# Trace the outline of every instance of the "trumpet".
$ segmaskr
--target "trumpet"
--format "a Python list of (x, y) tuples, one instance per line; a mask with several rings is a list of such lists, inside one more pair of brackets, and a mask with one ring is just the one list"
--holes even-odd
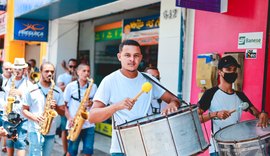
[(37, 83), (40, 79), (40, 73), (38, 72), (31, 72), (30, 74), (30, 78), (33, 83)]

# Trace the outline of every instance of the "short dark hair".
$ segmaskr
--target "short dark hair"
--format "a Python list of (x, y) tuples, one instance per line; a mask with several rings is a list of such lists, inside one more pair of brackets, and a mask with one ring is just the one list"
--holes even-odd
[(28, 60), (31, 61), (36, 65), (36, 61), (37, 60), (33, 59)]
[(77, 68), (77, 70), (80, 70), (82, 67), (86, 66), (90, 67), (91, 66), (85, 63), (80, 63)]
[(148, 72), (146, 71), (152, 69), (153, 70), (157, 70), (158, 72), (158, 68), (154, 66), (149, 66), (145, 68), (144, 72)]
[(141, 51), (141, 46), (140, 45), (137, 41), (133, 40), (124, 40), (119, 46), (119, 51), (120, 53), (125, 45), (130, 45), (139, 47)]
[(55, 66), (50, 62), (43, 62), (40, 67), (40, 71), (42, 71), (45, 64), (46, 65), (52, 65), (55, 71)]
[(72, 61), (72, 62), (76, 62), (77, 64), (77, 59), (73, 58), (72, 58), (68, 60), (68, 63)]

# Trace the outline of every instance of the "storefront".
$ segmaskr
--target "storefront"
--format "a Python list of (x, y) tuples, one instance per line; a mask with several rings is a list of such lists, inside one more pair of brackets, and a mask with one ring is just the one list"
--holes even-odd
[[(244, 57), (243, 60), (243, 64), (241, 68), (243, 71), (243, 78), (242, 89), (258, 110), (261, 110), (263, 106), (263, 99), (266, 99), (266, 105), (265, 110), (269, 113), (269, 96), (263, 96), (263, 89), (267, 86), (264, 82), (264, 74), (269, 71), (264, 71), (265, 68), (264, 63), (266, 54), (268, 50), (266, 47), (266, 42), (269, 37), (267, 34), (268, 10), (268, 0), (258, 1), (248, 0), (244, 2), (242, 1), (228, 0), (228, 12), (220, 13), (196, 10), (195, 13), (194, 41), (193, 52), (193, 61), (192, 76), (191, 103), (197, 103), (201, 90), (196, 82), (198, 57), (203, 54), (209, 54), (214, 53), (223, 56), (225, 52), (230, 52), (233, 54), (242, 53)], [(258, 44), (243, 43), (243, 37), (245, 42), (247, 38), (252, 38), (261, 42)], [(248, 113), (243, 113), (242, 120), (253, 119), (255, 118)], [(207, 150), (203, 155), (209, 155)], [(211, 130), (208, 126), (208, 135)], [(269, 84), (267, 89), (269, 90)], [(205, 20), (210, 19), (212, 20)]]

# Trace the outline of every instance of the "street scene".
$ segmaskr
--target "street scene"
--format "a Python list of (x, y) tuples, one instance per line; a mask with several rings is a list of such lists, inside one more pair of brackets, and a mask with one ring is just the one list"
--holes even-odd
[(270, 1), (264, 0), (145, 0), (0, 0), (0, 155), (7, 156), (145, 156), (230, 156), (270, 156), (270, 128), (269, 124), (270, 102), (270, 66), (269, 62), (270, 16)]

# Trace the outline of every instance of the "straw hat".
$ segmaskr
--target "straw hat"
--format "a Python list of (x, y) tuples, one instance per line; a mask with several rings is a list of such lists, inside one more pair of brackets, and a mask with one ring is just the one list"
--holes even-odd
[(14, 63), (12, 66), (12, 68), (20, 69), (28, 67), (28, 64), (26, 63), (24, 58), (15, 58)]

